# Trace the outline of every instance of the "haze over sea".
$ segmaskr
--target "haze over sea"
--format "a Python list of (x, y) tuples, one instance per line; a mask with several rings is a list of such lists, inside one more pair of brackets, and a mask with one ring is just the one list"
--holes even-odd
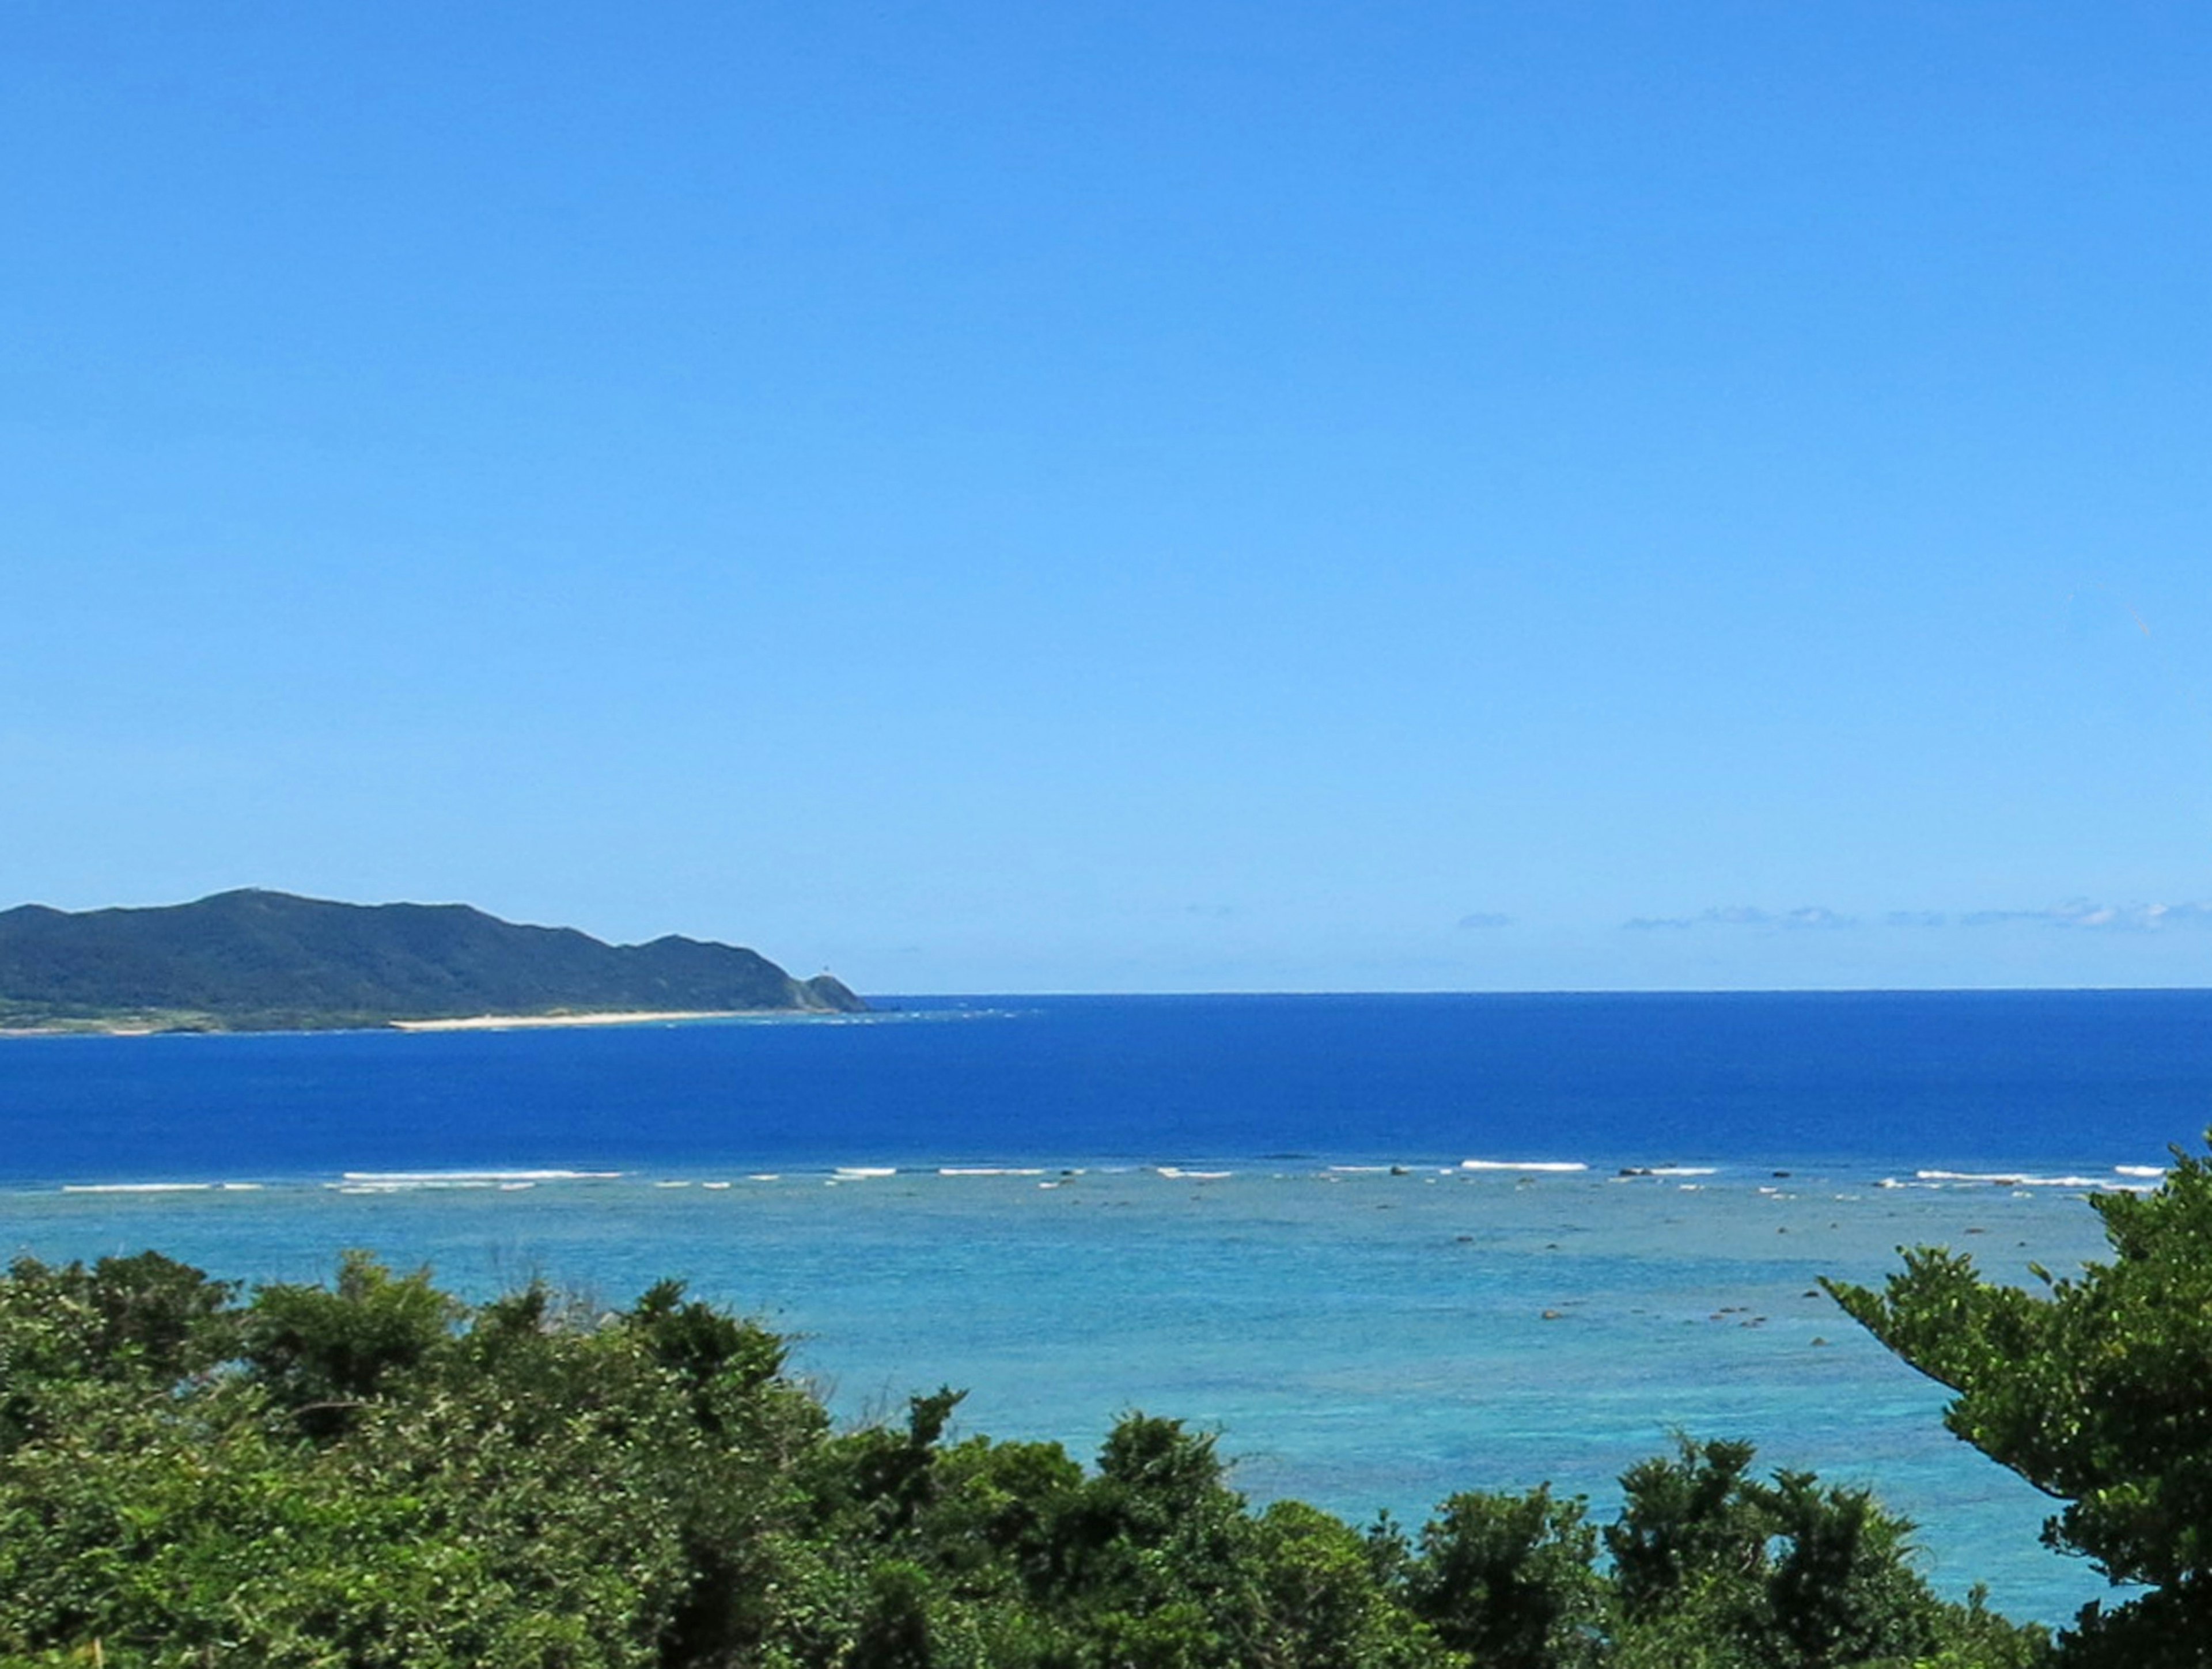
[(57, 1260), (155, 1247), (230, 1278), (319, 1280), (341, 1247), (362, 1246), (479, 1298), (535, 1276), (621, 1302), (665, 1275), (799, 1335), (796, 1361), (854, 1418), (945, 1381), (970, 1388), (966, 1429), (1090, 1446), (1131, 1405), (1215, 1427), (1254, 1496), (1299, 1495), (1361, 1520), (1382, 1507), (1413, 1521), (1451, 1490), (1556, 1484), (1609, 1507), (1619, 1471), (1684, 1432), (1754, 1438), (1766, 1461), (1869, 1484), (1918, 1521), (1932, 1575), (1954, 1593), (1979, 1579), (2011, 1613), (2059, 1618), (2100, 1588), (2094, 1572), (2036, 1547), (2042, 1498), (1941, 1431), (1942, 1394), (1862, 1335), (1813, 1285), (1820, 1274), (1878, 1281), (1904, 1244), (1954, 1243), (2007, 1279), (2036, 1259), (2063, 1272), (2102, 1247), (2085, 1192), (2148, 1184), (2170, 1142), (2193, 1142), (2212, 1115), (2212, 992), (1923, 993), (913, 999), (877, 1017), (547, 1031), (23, 1039), (0, 1049), (0, 1208), (8, 1249)]

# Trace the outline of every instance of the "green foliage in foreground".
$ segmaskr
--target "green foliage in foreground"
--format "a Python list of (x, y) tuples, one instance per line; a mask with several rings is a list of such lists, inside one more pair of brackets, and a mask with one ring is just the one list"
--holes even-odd
[(2150, 1593), (2113, 1608), (2087, 1606), (2063, 1640), (2064, 1662), (2087, 1669), (2200, 1669), (2212, 1663), (2212, 1162), (2174, 1150), (2175, 1166), (2152, 1193), (2094, 1197), (2115, 1256), (2110, 1264), (2089, 1264), (2077, 1278), (2056, 1279), (2039, 1267), (2042, 1294), (1981, 1281), (1970, 1258), (1940, 1249), (1913, 1250), (1881, 1293), (1844, 1284), (1830, 1288), (1848, 1312), (1915, 1367), (1959, 1393), (1945, 1417), (1955, 1434), (2067, 1504), (2044, 1528), (2049, 1545), (2086, 1555), (2114, 1581), (2149, 1585)]
[(1933, 1597), (1908, 1563), (1905, 1526), (1864, 1496), (1795, 1473), (1755, 1476), (1747, 1444), (1689, 1443), (1630, 1472), (1619, 1520), (1595, 1526), (1578, 1499), (1462, 1493), (1411, 1534), (1385, 1519), (1364, 1531), (1295, 1501), (1255, 1510), (1227, 1484), (1212, 1440), (1172, 1420), (1129, 1414), (1086, 1472), (1056, 1444), (947, 1440), (957, 1393), (915, 1398), (903, 1423), (841, 1432), (785, 1369), (783, 1341), (661, 1285), (620, 1314), (594, 1314), (538, 1287), (475, 1308), (350, 1253), (329, 1287), (268, 1286), (250, 1296), (152, 1253), (82, 1267), (19, 1262), (0, 1285), (0, 1664), (354, 1666), (417, 1669), (757, 1665), (772, 1669), (2021, 1669), (2045, 1658), (2042, 1634)]

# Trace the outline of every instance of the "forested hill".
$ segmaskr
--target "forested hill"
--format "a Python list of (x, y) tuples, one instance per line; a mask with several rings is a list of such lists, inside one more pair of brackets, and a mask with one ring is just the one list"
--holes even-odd
[(509, 924), (468, 906), (396, 904), (367, 907), (246, 889), (172, 907), (68, 913), (32, 904), (0, 913), (0, 1019), (16, 1025), (102, 1022), (254, 1029), (372, 1024), (398, 1020), (644, 1011), (858, 1011), (866, 1005), (835, 978), (799, 980), (750, 950), (670, 935), (641, 945), (610, 945), (575, 930)]

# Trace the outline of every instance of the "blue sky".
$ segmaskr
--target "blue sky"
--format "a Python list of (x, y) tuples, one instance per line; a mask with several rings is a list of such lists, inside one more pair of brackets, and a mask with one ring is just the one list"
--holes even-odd
[(626, 940), (674, 931), (734, 940), (873, 992), (2200, 984), (2212, 956), (2212, 13), (2175, 4), (30, 4), (0, 19), (1, 504), (0, 893), (67, 907), (172, 901), (244, 883), (365, 901), (453, 899)]

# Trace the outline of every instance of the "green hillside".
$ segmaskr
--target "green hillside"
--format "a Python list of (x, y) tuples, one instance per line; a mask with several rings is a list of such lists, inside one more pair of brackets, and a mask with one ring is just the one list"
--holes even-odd
[(670, 935), (641, 945), (611, 945), (572, 929), (513, 925), (464, 905), (355, 905), (242, 889), (179, 906), (67, 913), (31, 904), (0, 913), (0, 1022), (16, 1026), (139, 1023), (169, 1028), (254, 1029), (313, 1028), (468, 1017), (658, 1011), (857, 1011), (866, 1004), (830, 976), (800, 981), (750, 950)]

